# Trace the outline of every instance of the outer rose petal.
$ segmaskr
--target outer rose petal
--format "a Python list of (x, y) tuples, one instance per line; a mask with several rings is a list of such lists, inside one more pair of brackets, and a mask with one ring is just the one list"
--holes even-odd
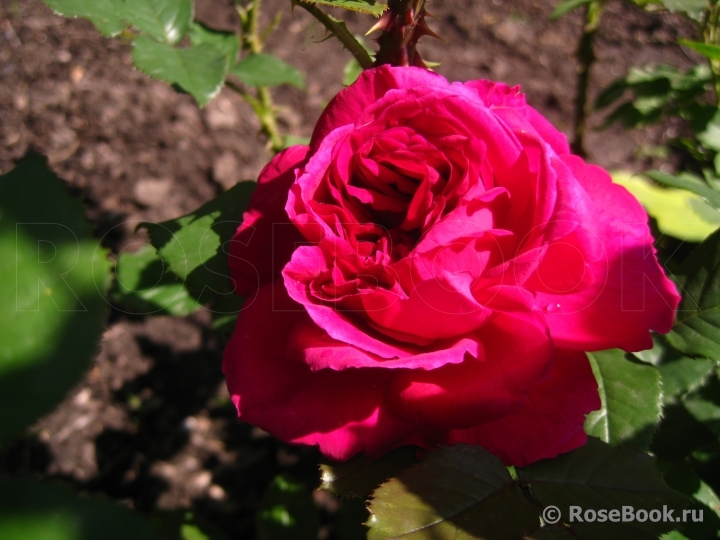
[[(519, 85), (511, 87), (506, 84), (483, 80), (465, 82), (466, 87), (474, 90), (484, 103), (491, 107), (509, 123), (515, 127), (536, 133), (559, 155), (570, 153), (570, 149), (565, 135), (558, 131), (554, 126), (532, 107), (527, 105), (525, 97), (521, 92)], [(528, 123), (531, 129), (527, 129)]]
[(593, 275), (593, 284), (582, 292), (568, 295), (536, 294), (536, 303), (541, 310), (551, 306), (547, 318), (553, 338), (559, 346), (579, 350), (598, 350), (612, 348), (621, 348), (627, 351), (637, 351), (653, 347), (649, 330), (666, 333), (670, 330), (680, 298), (655, 257), (652, 238), (647, 223), (647, 215), (635, 198), (622, 187), (612, 183), (609, 175), (599, 167), (585, 164), (581, 159), (574, 156), (563, 156), (563, 160), (570, 167), (594, 204), (599, 225), (597, 232), (606, 253), (606, 259), (590, 263), (587, 268)]
[(402, 88), (410, 88), (426, 86), (442, 87), (446, 88), (450, 86), (447, 80), (441, 76), (425, 69), (409, 67), (401, 69), (396, 69), (389, 66), (381, 66), (374, 69), (363, 71), (356, 82), (343, 90), (331, 101), (322, 114), (315, 127), (310, 145), (312, 152), (316, 151), (322, 141), (330, 132), (339, 127), (347, 125), (353, 125), (365, 109), (383, 97), (388, 90)]
[[(254, 291), (263, 284), (278, 278), (284, 265), (290, 258), (297, 244), (304, 241), (303, 237), (290, 222), (284, 209), (290, 187), (295, 182), (295, 170), (304, 165), (309, 149), (305, 146), (293, 146), (279, 153), (261, 172), (258, 179), (258, 185), (253, 194), (247, 210), (243, 216), (243, 221), (233, 238), (230, 246), (228, 262), (237, 295), (246, 295)], [(273, 232), (273, 225), (283, 225)]]
[(406, 371), (399, 376), (390, 392), (390, 397), (396, 410), (406, 419), (416, 419), (444, 429), (467, 428), (486, 422), (495, 420), (522, 408), (532, 389), (551, 369), (553, 361), (553, 347), (542, 318), (529, 311), (524, 313), (501, 313), (490, 323), (477, 332), (484, 349), (485, 355), (478, 360), (469, 357), (461, 364), (448, 365), (433, 371)]
[(501, 419), (471, 429), (451, 431), (447, 443), (463, 443), (480, 445), (497, 455), (508, 465), (525, 466), (540, 459), (551, 458), (585, 444), (586, 436), (583, 428), (586, 414), (601, 407), (595, 377), (584, 353), (557, 349), (553, 371), (547, 379), (538, 382), (532, 387), (529, 398), (522, 409)]
[(378, 456), (392, 447), (413, 442), (405, 439), (411, 431), (411, 425), (391, 415), (384, 405), (385, 390), (394, 370), (372, 369), (322, 370), (314, 372), (302, 362), (289, 360), (285, 353), (291, 330), (299, 323), (307, 322), (309, 318), (287, 295), (281, 282), (262, 286), (255, 301), (240, 314), (233, 336), (225, 351), (223, 367), (230, 393), (242, 420), (258, 426), (284, 441), (319, 446), (322, 453), (334, 459), (345, 460), (359, 452)]

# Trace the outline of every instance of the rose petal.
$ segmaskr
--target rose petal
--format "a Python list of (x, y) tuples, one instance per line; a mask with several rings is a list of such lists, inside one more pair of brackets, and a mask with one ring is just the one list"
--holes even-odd
[(673, 284), (665, 275), (656, 258), (652, 238), (647, 223), (647, 215), (635, 198), (622, 187), (612, 183), (610, 176), (601, 168), (585, 164), (581, 159), (573, 156), (567, 156), (562, 159), (568, 164), (595, 205), (598, 218), (597, 234), (605, 249), (608, 258), (588, 264), (587, 270), (592, 273), (593, 284), (583, 291), (573, 294), (550, 294), (541, 292), (536, 295), (537, 308), (547, 311), (547, 318), (553, 338), (560, 346), (580, 350), (599, 350), (613, 348), (636, 351), (653, 347), (650, 330), (666, 334), (672, 326), (675, 311), (680, 299)]
[(366, 352), (358, 348), (331, 338), (326, 332), (311, 321), (307, 321), (296, 325), (289, 338), (288, 353), (290, 358), (300, 360), (309, 366), (314, 371), (322, 369), (340, 370), (354, 368), (409, 369), (432, 370), (447, 364), (462, 362), (467, 354), (477, 358), (482, 355), (482, 348), (477, 337), (469, 336), (454, 340), (443, 340), (434, 342), (431, 347), (409, 349), (406, 356), (389, 360)]
[(477, 335), (485, 350), (484, 358), (476, 359), (468, 356), (462, 364), (447, 365), (432, 371), (410, 371), (402, 373), (395, 381), (389, 396), (397, 413), (408, 419), (419, 419), (435, 426), (447, 429), (461, 429), (498, 419), (522, 408), (532, 389), (548, 372), (552, 365), (553, 347), (542, 319), (531, 312), (499, 313), (492, 322), (478, 331)]
[(534, 132), (544, 141), (550, 145), (558, 155), (569, 154), (570, 150), (566, 136), (557, 130), (552, 124), (533, 108), (527, 105), (525, 97), (520, 90), (520, 85), (511, 87), (503, 83), (483, 80), (465, 82), (464, 86), (475, 91), (483, 102), (494, 109), (510, 125), (515, 126), (515, 129)]
[(414, 426), (393, 416), (384, 404), (384, 395), (393, 370), (372, 369), (322, 370), (314, 372), (300, 361), (287, 359), (286, 346), (291, 332), (297, 324), (307, 322), (308, 318), (283, 291), (282, 283), (263, 285), (255, 302), (240, 315), (232, 338), (225, 351), (223, 367), (232, 399), (238, 410), (239, 418), (261, 428), (284, 441), (319, 446), (322, 453), (333, 459), (344, 460), (359, 452), (377, 455), (398, 444), (412, 432)]
[(449, 86), (448, 81), (441, 76), (425, 69), (415, 68), (395, 69), (389, 66), (381, 66), (375, 69), (363, 71), (355, 83), (341, 91), (327, 106), (317, 123), (310, 142), (311, 151), (314, 153), (329, 133), (341, 126), (353, 125), (360, 116), (364, 109), (374, 103), (391, 89), (404, 88), (413, 88), (427, 86), (443, 88)]
[(366, 315), (373, 321), (375, 327), (382, 331), (386, 329), (408, 335), (413, 335), (432, 340), (449, 338), (466, 334), (480, 327), (492, 313), (476, 300), (471, 291), (474, 277), (467, 272), (451, 273), (443, 269), (431, 278), (413, 285), (406, 297), (379, 289), (362, 297)]
[(548, 378), (538, 382), (532, 387), (528, 400), (521, 409), (507, 416), (471, 429), (451, 431), (447, 443), (477, 444), (484, 447), (501, 458), (506, 465), (525, 466), (540, 459), (551, 458), (582, 445), (587, 440), (583, 428), (586, 414), (599, 408), (601, 404), (594, 375), (586, 356), (581, 352), (557, 350), (553, 368)]

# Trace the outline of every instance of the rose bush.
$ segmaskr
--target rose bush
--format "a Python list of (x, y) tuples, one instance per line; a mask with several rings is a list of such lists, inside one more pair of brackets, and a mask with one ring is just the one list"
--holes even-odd
[(510, 464), (523, 465), (570, 450), (585, 442), (583, 425), (586, 414), (600, 406), (596, 382), (584, 351), (614, 348), (636, 351), (652, 347), (650, 331), (669, 332), (679, 297), (656, 260), (644, 210), (625, 189), (613, 184), (605, 171), (570, 154), (565, 137), (527, 104), (519, 89), (482, 80), (456, 84), (423, 69), (383, 67), (365, 71), (357, 82), (334, 98), (318, 121), (309, 147), (292, 147), (279, 154), (261, 173), (254, 197), (230, 248), (230, 263), (237, 291), (247, 298), (223, 361), (229, 389), (241, 418), (288, 442), (318, 445), (323, 454), (342, 461), (361, 451), (372, 457), (406, 443), (428, 448), (455, 442), (482, 445)]

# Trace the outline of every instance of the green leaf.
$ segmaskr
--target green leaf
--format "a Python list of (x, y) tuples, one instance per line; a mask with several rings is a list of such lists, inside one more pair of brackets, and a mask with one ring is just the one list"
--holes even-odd
[(208, 301), (213, 294), (229, 295), (233, 289), (227, 264), (228, 244), (241, 222), (241, 218), (256, 184), (252, 182), (242, 182), (190, 214), (162, 223), (146, 223), (142, 225), (149, 231), (152, 244), (157, 250), (170, 271), (183, 281), (195, 298), (201, 303)]
[(680, 357), (676, 359), (662, 364), (658, 368), (661, 376), (665, 402), (667, 402), (682, 394), (699, 389), (710, 376), (717, 364), (705, 359), (695, 359), (684, 357)]
[(716, 191), (700, 181), (696, 181), (683, 177), (675, 176), (657, 171), (650, 171), (645, 174), (657, 182), (669, 186), (687, 190), (698, 195), (714, 207), (720, 210), (720, 191)]
[(153, 538), (148, 525), (136, 514), (120, 506), (95, 498), (75, 496), (69, 489), (56, 485), (39, 483), (26, 479), (12, 479), (0, 478), (0, 537), (4, 540), (152, 540)]
[(703, 129), (695, 132), (699, 142), (706, 148), (715, 151), (720, 151), (720, 109), (718, 109), (710, 120), (705, 125)]
[(682, 524), (683, 533), (692, 539), (701, 538), (716, 538), (720, 530), (720, 500), (711, 487), (700, 479), (691, 465), (686, 462), (679, 462), (673, 463), (661, 461), (658, 464), (664, 479), (670, 487), (694, 499), (688, 509), (698, 511), (703, 510), (703, 521), (697, 523), (690, 520)]
[(123, 12), (127, 21), (137, 29), (158, 41), (163, 41), (172, 45), (178, 43), (187, 33), (193, 18), (193, 0), (123, 0), (124, 7)]
[(283, 149), (290, 148), (288, 147), (299, 145), (305, 146), (309, 145), (310, 141), (310, 137), (302, 137), (286, 134), (283, 138)]
[[(686, 497), (673, 491), (663, 483), (651, 458), (637, 449), (612, 447), (591, 437), (585, 446), (553, 459), (543, 460), (525, 468), (516, 468), (517, 480), (513, 479), (498, 458), (479, 447), (460, 445), (442, 448), (429, 454), (421, 461), (377, 489), (370, 504), (369, 540), (400, 538), (409, 540), (534, 539), (632, 540), (655, 539), (657, 535), (674, 528), (674, 524), (647, 522), (570, 522), (569, 506), (578, 506), (585, 510), (616, 509), (620, 512), (623, 506), (632, 506), (634, 511), (660, 509), (665, 505), (677, 512), (689, 501)], [(549, 506), (556, 506), (561, 512), (563, 526), (540, 528), (540, 513)]]
[(319, 515), (311, 494), (304, 484), (297, 482), (286, 476), (281, 475), (274, 478), (268, 487), (260, 504), (257, 517), (258, 540), (316, 540), (318, 536), (319, 522)]
[(375, 460), (359, 455), (346, 462), (332, 462), (328, 460), (322, 461), (320, 465), (322, 483), (320, 488), (327, 490), (339, 496), (349, 496), (366, 497), (382, 483), (417, 462), (417, 448), (408, 446), (393, 450)]
[(305, 85), (303, 77), (301, 73), (293, 67), (273, 55), (265, 54), (253, 54), (248, 56), (231, 68), (230, 73), (239, 78), (246, 84), (250, 86), (276, 86), (284, 84), (289, 84), (304, 89)]
[(681, 460), (702, 446), (711, 443), (717, 439), (708, 429), (699, 422), (688, 412), (683, 403), (670, 403), (663, 409), (663, 418), (651, 445), (651, 451), (659, 457), (669, 460)]
[(109, 36), (114, 36), (131, 26), (157, 40), (173, 44), (179, 42), (187, 33), (193, 18), (193, 0), (44, 0), (58, 14), (70, 17), (82, 17), (91, 20), (102, 33)]
[(720, 382), (716, 379), (712, 379), (710, 383), (685, 397), (683, 402), (687, 411), (701, 424), (717, 436), (720, 436)]
[(707, 58), (714, 61), (720, 60), (720, 48), (716, 45), (708, 44), (700, 42), (693, 41), (685, 39), (679, 39), (678, 42), (679, 43), (698, 52)]
[(683, 297), (676, 316), (676, 323), (666, 338), (675, 349), (691, 357), (709, 358), (716, 361), (720, 361), (720, 231), (714, 233), (691, 253), (680, 268), (677, 278)]
[(658, 229), (664, 233), (687, 242), (699, 242), (703, 240), (720, 226), (720, 212), (710, 206), (699, 196), (684, 190), (658, 187), (640, 177), (620, 171), (611, 174), (614, 182), (624, 187), (634, 195), (646, 210), (649, 215), (657, 221)]
[(194, 514), (193, 512), (185, 510), (155, 510), (147, 516), (149, 522), (151, 526), (154, 537), (158, 540), (226, 540), (227, 537), (223, 534), (216, 524)]
[[(343, 72), (343, 86), (349, 86), (355, 82), (363, 71), (363, 69), (357, 59), (353, 58), (345, 65)], [(366, 51), (370, 56), (370, 57), (374, 59), (375, 55), (374, 51), (367, 46), (363, 37), (361, 36), (355, 36), (356, 40)], [(431, 68), (435, 66), (427, 66)]]
[(597, 0), (565, 0), (556, 6), (550, 16), (550, 20), (556, 20), (560, 18), (571, 11), (577, 8), (591, 3)]
[(47, 166), (45, 158), (33, 154), (20, 162), (14, 170), (0, 178), (0, 334), (0, 441), (16, 435), (59, 403), (87, 369), (97, 349), (108, 307), (105, 297), (111, 278), (111, 265), (106, 252), (94, 238), (80, 202), (69, 195), (65, 186)]
[(615, 349), (587, 354), (598, 384), (602, 405), (600, 410), (592, 412), (587, 416), (585, 427), (586, 432), (612, 445), (630, 444), (644, 449), (648, 446), (661, 413), (662, 393), (659, 371), (653, 366), (631, 361), (623, 351)]
[(622, 506), (632, 506), (635, 512), (640, 509), (646, 510), (663, 509), (663, 504), (674, 511), (676, 518), (688, 501), (686, 497), (670, 489), (662, 480), (652, 459), (646, 454), (636, 449), (610, 446), (596, 439), (589, 438), (585, 446), (550, 460), (544, 460), (518, 470), (519, 479), (529, 486), (535, 499), (542, 507), (554, 506), (560, 509), (563, 521), (576, 538), (587, 540), (614, 538), (631, 540), (654, 539), (659, 534), (674, 529), (674, 524), (669, 523), (645, 521), (591, 523), (569, 522), (569, 506), (578, 506), (585, 510), (613, 509), (622, 510)]
[(161, 43), (144, 36), (140, 36), (133, 41), (133, 59), (136, 67), (147, 75), (179, 86), (183, 90), (192, 95), (201, 107), (207, 104), (222, 88), (229, 65), (228, 55), (219, 51), (213, 44), (205, 43), (198, 46), (187, 48), (177, 48), (165, 43)]
[(483, 538), (522, 538), (539, 525), (538, 511), (523, 494), (499, 459), (480, 447), (463, 445), (442, 448), (430, 453), (421, 461), (381, 486), (375, 491), (369, 508), (370, 512), (368, 540), (383, 540), (393, 538), (402, 538), (407, 540), (434, 539), (438, 540)]
[(632, 93), (632, 99), (620, 104), (606, 119), (603, 125), (605, 127), (616, 121), (621, 122), (625, 127), (634, 128), (660, 121), (663, 117), (674, 116), (690, 117), (699, 106), (697, 101), (708, 89), (713, 79), (709, 67), (705, 65), (695, 65), (684, 73), (670, 66), (659, 65), (654, 67), (631, 68), (626, 76), (615, 81), (599, 94), (595, 104), (595, 109), (602, 109), (620, 100), (628, 90)]
[(343, 85), (348, 86), (352, 85), (358, 78), (362, 72), (364, 70), (359, 63), (355, 58), (352, 58), (345, 66), (343, 70)]
[(377, 0), (298, 0), (308, 3), (313, 3), (351, 10), (376, 16), (382, 15), (387, 8), (387, 5), (376, 1)]
[(707, 0), (663, 0), (662, 2), (670, 11), (678, 11), (687, 13), (689, 17), (697, 21), (702, 20), (703, 13), (707, 6), (708, 5)]
[(123, 252), (119, 255), (116, 266), (116, 285), (112, 295), (114, 300), (122, 306), (122, 311), (136, 315), (165, 314), (176, 316), (184, 316), (197, 311), (201, 307), (189, 293), (183, 283), (165, 269), (164, 264), (157, 252), (152, 246), (146, 245), (134, 253)]
[(127, 28), (128, 24), (124, 19), (124, 7), (121, 0), (43, 0), (57, 14), (69, 17), (80, 17), (89, 19), (98, 29), (102, 33), (107, 36), (115, 36)]
[(230, 66), (235, 62), (239, 50), (240, 44), (237, 34), (217, 31), (208, 28), (199, 23), (194, 23), (190, 29), (190, 41), (192, 46), (195, 47), (206, 44), (212, 46), (221, 54), (227, 57)]

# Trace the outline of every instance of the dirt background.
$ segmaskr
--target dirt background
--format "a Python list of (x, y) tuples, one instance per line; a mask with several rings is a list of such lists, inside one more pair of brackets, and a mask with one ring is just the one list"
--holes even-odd
[[(201, 112), (189, 96), (176, 93), (169, 85), (149, 79), (133, 69), (129, 44), (117, 39), (103, 39), (89, 22), (55, 17), (40, 0), (0, 0), (0, 173), (5, 173), (31, 148), (48, 156), (54, 169), (85, 202), (89, 219), (97, 226), (98, 236), (115, 253), (145, 239), (133, 231), (138, 221), (160, 221), (187, 213), (241, 180), (253, 179), (270, 157), (251, 111), (239, 96), (226, 89)], [(140, 510), (189, 508), (218, 525), (230, 538), (254, 538), (254, 515), (267, 483), (278, 473), (290, 473), (313, 488), (318, 484), (315, 450), (282, 445), (258, 429), (238, 422), (223, 383), (220, 367), (224, 338), (212, 335), (205, 311), (183, 319), (164, 317), (130, 317), (116, 309), (111, 313), (99, 352), (88, 374), (61, 406), (0, 455), (0, 471), (59, 479), (84, 491), (104, 493)], [(443, 62), (437, 70), (451, 80), (489, 78), (522, 85), (529, 102), (571, 136), (576, 65), (574, 55), (583, 19), (575, 12), (552, 24), (549, 19), (554, 0), (428, 0), (432, 27), (446, 41), (422, 40), (420, 49), (425, 59)], [(282, 132), (307, 137), (324, 106), (342, 87), (342, 69), (350, 57), (334, 39), (318, 43), (324, 32), (301, 8), (291, 13), (288, 0), (264, 0), (264, 25), (275, 12), (283, 12), (282, 23), (268, 41), (267, 49), (300, 69), (307, 78), (307, 92), (285, 86), (272, 91), (277, 102), (284, 107), (279, 119)], [(598, 61), (592, 72), (592, 95), (634, 65), (665, 63), (685, 68), (694, 62), (674, 43), (679, 36), (692, 36), (693, 28), (676, 15), (644, 13), (627, 2), (608, 2), (597, 38)], [(607, 168), (639, 170), (670, 165), (658, 161), (658, 149), (679, 127), (663, 124), (644, 131), (626, 132), (618, 128), (589, 132), (586, 145), (591, 160)], [(215, 29), (232, 30), (238, 26), (231, 0), (197, 0), (197, 18)], [(337, 527), (338, 502), (318, 491), (315, 498), (323, 513), (322, 538), (352, 538)], [(372, 22), (368, 17), (343, 13), (354, 33), (363, 34)], [(594, 115), (590, 126), (600, 125), (601, 115)]]

